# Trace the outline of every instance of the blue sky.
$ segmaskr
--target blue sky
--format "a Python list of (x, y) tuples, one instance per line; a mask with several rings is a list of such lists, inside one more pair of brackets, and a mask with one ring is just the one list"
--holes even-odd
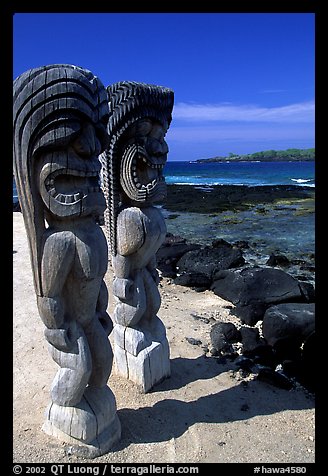
[(170, 87), (176, 92), (172, 124), (166, 136), (170, 150), (169, 160), (189, 160), (233, 153), (249, 153), (267, 149), (304, 148), (314, 147), (314, 29), (315, 15), (310, 13), (27, 13), (15, 13), (14, 18), (14, 77), (33, 67), (54, 63), (70, 63), (89, 69), (101, 79), (105, 86), (121, 80), (133, 80)]

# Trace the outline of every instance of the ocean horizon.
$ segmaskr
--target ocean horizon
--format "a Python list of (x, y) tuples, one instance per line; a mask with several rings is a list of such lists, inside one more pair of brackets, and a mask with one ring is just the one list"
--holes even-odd
[(300, 186), (315, 187), (315, 163), (310, 161), (266, 162), (257, 161), (223, 162), (213, 162), (201, 163), (190, 161), (168, 161), (164, 169), (164, 174), (167, 184), (206, 185), (244, 185), (248, 186), (293, 185)]

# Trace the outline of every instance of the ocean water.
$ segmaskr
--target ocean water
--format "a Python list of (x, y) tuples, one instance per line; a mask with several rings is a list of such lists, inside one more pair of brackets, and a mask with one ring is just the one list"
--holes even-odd
[(308, 162), (246, 162), (209, 163), (185, 162), (167, 162), (164, 171), (167, 184), (211, 185), (246, 185), (250, 186), (271, 185), (299, 185), (313, 187), (315, 186), (315, 170), (314, 161)]

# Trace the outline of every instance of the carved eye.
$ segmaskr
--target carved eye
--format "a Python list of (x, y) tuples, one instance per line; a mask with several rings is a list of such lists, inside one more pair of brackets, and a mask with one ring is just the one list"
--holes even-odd
[(152, 126), (152, 121), (149, 119), (140, 119), (140, 120), (136, 122), (136, 132), (138, 136), (145, 136), (149, 134), (151, 132), (153, 125)]
[(154, 123), (149, 135), (151, 137), (158, 140), (159, 142), (163, 142), (165, 134), (165, 130), (163, 126), (161, 124), (157, 123)]
[(76, 138), (72, 145), (73, 145), (74, 150), (81, 156), (85, 156), (90, 154), (90, 147), (85, 137), (81, 136), (80, 136)]

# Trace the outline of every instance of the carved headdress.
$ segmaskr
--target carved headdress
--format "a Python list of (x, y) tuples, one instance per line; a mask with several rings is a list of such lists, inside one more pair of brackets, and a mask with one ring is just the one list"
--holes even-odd
[[(120, 203), (120, 192), (126, 191), (128, 195), (132, 194), (135, 202), (143, 202), (152, 197), (165, 181), (162, 176), (147, 185), (136, 182), (138, 178), (133, 178), (128, 169), (132, 167), (133, 161), (137, 157), (147, 162), (147, 155), (141, 144), (138, 144), (137, 135), (132, 143), (125, 150), (121, 149), (126, 142), (126, 132), (135, 123), (143, 119), (149, 119), (160, 124), (166, 132), (171, 122), (174, 97), (173, 91), (165, 87), (129, 81), (124, 81), (113, 84), (107, 88), (109, 99), (109, 113), (108, 132), (110, 140), (109, 146), (101, 156), (103, 188), (107, 204), (107, 208), (105, 212), (105, 225), (109, 236), (112, 255), (116, 255), (116, 224)], [(163, 168), (160, 164), (148, 163), (151, 168)]]
[[(42, 235), (46, 229), (45, 212), (49, 210), (56, 215), (56, 209), (60, 216), (75, 216), (83, 207), (83, 193), (70, 196), (71, 203), (66, 202), (67, 195), (51, 196), (50, 182), (53, 183), (54, 179), (50, 179), (44, 197), (40, 193), (40, 178), (38, 172), (38, 164), (40, 156), (45, 153), (53, 153), (53, 157), (50, 161), (50, 170), (59, 154), (65, 162), (65, 150), (81, 132), (83, 124), (90, 123), (95, 125), (99, 139), (103, 146), (99, 153), (106, 148), (103, 139), (107, 138), (106, 128), (108, 117), (108, 102), (106, 90), (98, 78), (89, 71), (73, 65), (55, 64), (29, 70), (18, 77), (14, 82), (13, 102), (14, 106), (13, 118), (14, 134), (14, 174), (20, 203), (28, 236), (35, 288), (38, 296), (42, 295), (42, 286), (40, 274), (40, 267), (42, 251)], [(67, 160), (66, 170), (61, 168), (60, 173), (68, 175), (71, 173)], [(57, 176), (59, 173), (59, 166), (57, 166)]]

